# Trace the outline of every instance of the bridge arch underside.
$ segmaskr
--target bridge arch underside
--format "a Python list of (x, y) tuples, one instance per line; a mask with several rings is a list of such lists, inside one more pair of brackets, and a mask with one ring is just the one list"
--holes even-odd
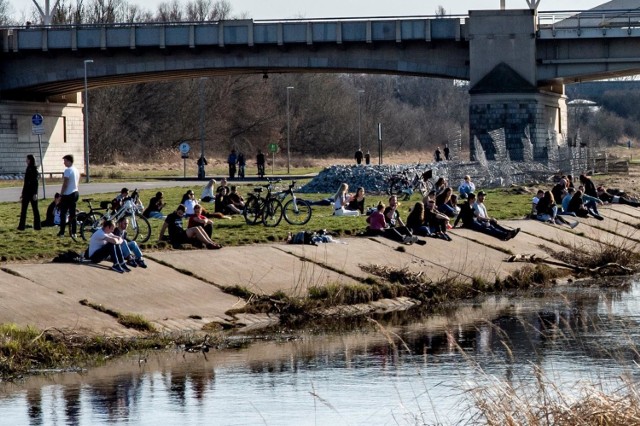
[(640, 44), (637, 38), (625, 38), (574, 39), (543, 39), (537, 41), (537, 74), (539, 87), (558, 83), (567, 84), (599, 80), (640, 74)]
[(0, 97), (4, 99), (42, 101), (54, 96), (82, 91), (84, 87), (84, 59), (93, 59), (87, 70), (89, 88), (209, 76), (236, 74), (275, 73), (369, 73), (435, 77), (469, 80), (468, 48), (466, 43), (453, 41), (424, 42), (377, 44), (351, 44), (343, 46), (289, 46), (285, 49), (276, 47), (246, 48), (211, 48), (164, 50), (102, 50), (75, 52), (67, 51), (54, 51), (44, 56), (41, 52), (29, 53), (21, 52), (16, 59), (0, 61), (0, 73), (8, 78), (0, 80)]

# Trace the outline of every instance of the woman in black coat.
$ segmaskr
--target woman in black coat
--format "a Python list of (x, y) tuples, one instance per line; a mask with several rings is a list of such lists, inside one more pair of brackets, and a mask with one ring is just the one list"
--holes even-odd
[(35, 164), (35, 159), (33, 155), (29, 154), (26, 158), (27, 167), (25, 174), (23, 188), (21, 196), (21, 210), (18, 230), (24, 230), (25, 228), (26, 216), (29, 203), (31, 204), (33, 210), (34, 220), (34, 224), (33, 228), (40, 231), (41, 227), (40, 216), (38, 208), (38, 183), (39, 175), (38, 170)]

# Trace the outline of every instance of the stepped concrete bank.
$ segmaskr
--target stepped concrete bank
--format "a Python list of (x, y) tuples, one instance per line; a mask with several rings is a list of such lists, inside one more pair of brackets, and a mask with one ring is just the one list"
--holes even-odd
[[(199, 330), (211, 321), (252, 327), (278, 321), (265, 315), (228, 315), (226, 311), (244, 306), (244, 300), (224, 292), (223, 288), (238, 285), (260, 294), (271, 294), (280, 290), (292, 295), (304, 295), (310, 286), (332, 283), (353, 283), (368, 276), (360, 267), (373, 264), (424, 272), (433, 281), (454, 277), (464, 280), (480, 277), (489, 280), (509, 275), (524, 265), (505, 261), (512, 254), (532, 254), (549, 258), (548, 251), (599, 249), (604, 244), (622, 245), (631, 250), (640, 251), (640, 209), (617, 205), (601, 208), (606, 220), (580, 219), (581, 224), (574, 230), (530, 220), (510, 220), (503, 223), (523, 229), (516, 238), (505, 242), (465, 229), (451, 229), (452, 242), (428, 238), (428, 245), (402, 245), (404, 251), (398, 250), (399, 244), (383, 238), (342, 238), (344, 244), (332, 243), (317, 246), (289, 245), (284, 243), (224, 248), (218, 251), (196, 250), (178, 251), (172, 250), (147, 253), (149, 268), (145, 270), (138, 268), (127, 274), (119, 275), (109, 270), (107, 263), (99, 265), (39, 263), (15, 263), (3, 264), (0, 271), (0, 323), (15, 323), (21, 326), (31, 325), (42, 329), (55, 328), (91, 335), (134, 336), (140, 332), (123, 327), (111, 316), (79, 303), (83, 299), (123, 314), (139, 314), (160, 330), (170, 332), (185, 332)], [(396, 309), (407, 304), (405, 300), (375, 303), (378, 310)]]

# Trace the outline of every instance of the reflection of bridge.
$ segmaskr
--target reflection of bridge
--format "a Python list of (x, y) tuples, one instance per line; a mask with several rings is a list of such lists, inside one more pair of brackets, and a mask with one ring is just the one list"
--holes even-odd
[[(4, 100), (45, 102), (37, 107), (48, 118), (51, 130), (45, 139), (52, 145), (57, 137), (81, 145), (76, 135), (83, 135), (76, 94), (84, 85), (84, 58), (95, 60), (88, 69), (88, 86), (92, 88), (112, 85), (238, 73), (311, 72), (356, 72), (445, 77), (471, 81), (470, 140), (477, 136), (490, 157), (495, 150), (488, 132), (503, 127), (511, 159), (523, 159), (523, 138), (528, 128), (536, 159), (546, 159), (548, 136), (566, 134), (566, 104), (563, 84), (602, 78), (640, 73), (640, 15), (637, 11), (600, 10), (596, 12), (535, 14), (532, 10), (471, 11), (469, 16), (441, 18), (386, 18), (331, 20), (292, 20), (277, 22), (242, 20), (198, 23), (152, 24), (132, 24), (14, 28), (1, 30), (0, 92)], [(28, 120), (35, 107), (31, 104), (11, 105), (10, 110), (16, 122), (0, 123), (16, 136), (0, 138), (0, 154), (15, 152), (15, 146), (30, 126)], [(64, 114), (57, 101), (68, 107)], [(55, 117), (67, 117), (65, 124)]]

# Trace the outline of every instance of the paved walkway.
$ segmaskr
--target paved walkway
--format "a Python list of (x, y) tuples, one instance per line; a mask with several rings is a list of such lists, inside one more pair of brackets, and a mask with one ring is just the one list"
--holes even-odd
[(452, 229), (453, 242), (429, 239), (426, 245), (401, 246), (406, 250), (398, 250), (399, 244), (383, 238), (345, 238), (342, 242), (315, 246), (272, 244), (224, 248), (218, 251), (196, 250), (147, 252), (149, 268), (145, 270), (138, 268), (127, 274), (119, 275), (109, 270), (106, 265), (52, 264), (2, 264), (0, 270), (0, 323), (13, 322), (22, 326), (33, 325), (43, 329), (48, 328), (70, 329), (89, 334), (134, 335), (138, 333), (118, 324), (114, 318), (78, 303), (84, 299), (124, 314), (139, 314), (164, 331), (183, 331), (198, 330), (210, 322), (233, 322), (251, 325), (270, 320), (264, 316), (245, 315), (234, 318), (226, 313), (231, 309), (242, 307), (245, 301), (222, 291), (224, 287), (243, 286), (256, 293), (271, 294), (278, 290), (295, 295), (305, 295), (309, 287), (338, 283), (353, 283), (367, 276), (361, 266), (375, 264), (424, 272), (434, 282), (452, 276), (466, 281), (476, 276), (491, 280), (508, 275), (523, 265), (504, 261), (510, 254), (532, 254), (547, 256), (547, 250), (596, 249), (608, 244), (624, 244), (627, 249), (639, 251), (640, 235), (640, 209), (617, 205), (601, 209), (607, 220), (580, 219), (581, 224), (574, 230), (527, 220), (504, 222), (509, 225), (523, 229), (515, 239), (505, 242), (465, 229)]

